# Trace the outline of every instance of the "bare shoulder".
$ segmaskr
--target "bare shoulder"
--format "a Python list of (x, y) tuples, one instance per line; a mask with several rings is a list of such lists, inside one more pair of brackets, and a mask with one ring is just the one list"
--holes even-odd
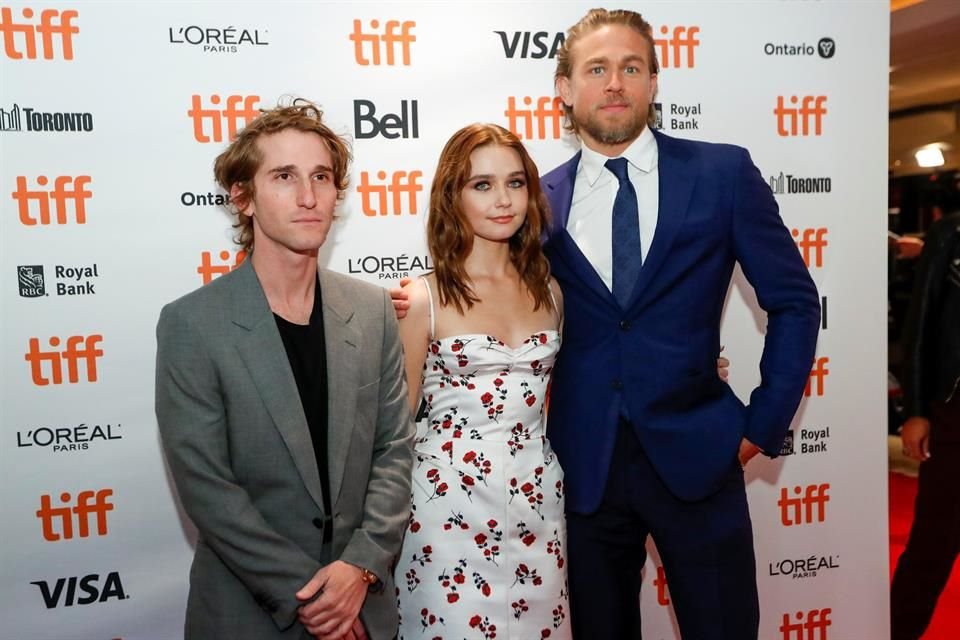
[(555, 278), (551, 275), (550, 280), (550, 287), (556, 301), (557, 309), (558, 312), (562, 317), (563, 313), (564, 303), (562, 290), (559, 284)]
[(406, 296), (409, 303), (409, 307), (405, 318), (401, 319), (401, 325), (405, 324), (413, 324), (417, 325), (428, 326), (429, 320), (431, 302), (429, 293), (427, 288), (421, 280), (430, 276), (414, 279), (405, 285), (402, 289)]

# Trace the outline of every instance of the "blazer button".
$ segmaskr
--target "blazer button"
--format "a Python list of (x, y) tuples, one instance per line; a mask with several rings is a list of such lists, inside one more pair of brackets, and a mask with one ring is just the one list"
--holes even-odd
[(321, 529), (321, 531), (324, 527), (324, 519), (319, 517), (316, 517), (312, 519), (312, 523), (317, 529)]
[(625, 320), (621, 320), (619, 324), (620, 329), (624, 331), (628, 331), (631, 329), (631, 325), (629, 321)]
[(619, 391), (623, 389), (623, 384), (621, 380), (619, 379), (615, 379), (611, 382), (611, 386), (613, 390)]

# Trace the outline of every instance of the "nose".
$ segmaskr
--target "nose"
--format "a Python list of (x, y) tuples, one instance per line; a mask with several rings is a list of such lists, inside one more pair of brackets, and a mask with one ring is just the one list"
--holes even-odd
[(617, 93), (621, 92), (623, 88), (622, 75), (621, 71), (614, 71), (609, 74), (606, 89), (605, 91)]
[(500, 208), (509, 207), (512, 203), (509, 190), (506, 185), (502, 185), (496, 186), (496, 206)]
[(298, 186), (297, 197), (297, 203), (299, 207), (311, 209), (315, 207), (317, 202), (314, 192), (315, 183), (311, 180), (305, 182), (303, 182)]

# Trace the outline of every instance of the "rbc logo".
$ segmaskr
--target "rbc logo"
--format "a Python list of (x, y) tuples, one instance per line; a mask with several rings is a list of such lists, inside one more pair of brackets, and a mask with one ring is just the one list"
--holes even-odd
[[(192, 95), (192, 108), (186, 112), (193, 122), (195, 140), (201, 143), (224, 142), (223, 123), (226, 123), (227, 139), (232, 141), (236, 136), (239, 129), (238, 124), (240, 119), (244, 119), (244, 127), (261, 114), (257, 107), (260, 97), (255, 95), (248, 96), (232, 95), (226, 97), (226, 107), (222, 110), (215, 107), (222, 102), (220, 95), (212, 95), (209, 99), (214, 108), (203, 108), (200, 95)], [(205, 121), (209, 122), (210, 126), (209, 132), (204, 125)], [(243, 108), (239, 108), (242, 102)]]
[[(59, 176), (54, 179), (54, 186), (52, 190), (28, 188), (26, 176), (16, 176), (16, 189), (11, 195), (17, 203), (20, 222), (25, 226), (50, 225), (52, 221), (50, 202), (53, 200), (57, 225), (64, 225), (68, 223), (68, 202), (72, 202), (75, 222), (79, 224), (86, 224), (86, 201), (94, 195), (87, 188), (91, 182), (91, 176), (83, 175), (79, 176)], [(46, 187), (49, 183), (48, 177), (40, 175), (36, 179), (36, 184), (40, 187)], [(35, 204), (36, 211), (31, 214), (31, 203)]]
[[(70, 540), (77, 536), (84, 539), (91, 535), (90, 520), (92, 516), (96, 522), (96, 536), (106, 536), (108, 532), (107, 521), (107, 512), (114, 510), (114, 505), (108, 501), (113, 494), (112, 489), (102, 489), (95, 492), (91, 490), (80, 491), (76, 497), (76, 506), (71, 506), (72, 495), (68, 492), (60, 493), (59, 500), (63, 506), (53, 507), (50, 494), (42, 494), (40, 500), (40, 509), (36, 511), (36, 517), (41, 520), (43, 538), (48, 541)], [(59, 521), (59, 527), (55, 526)], [(77, 526), (75, 531), (74, 522)]]
[[(378, 118), (376, 116), (376, 105), (370, 100), (354, 100), (354, 130), (356, 139), (369, 139), (381, 135), (386, 139), (409, 138), (419, 138), (418, 113), (418, 100), (400, 100), (400, 114), (387, 113)], [(369, 125), (369, 130), (364, 132), (364, 124)]]
[[(412, 30), (417, 24), (412, 21), (406, 21), (390, 20), (386, 22), (383, 34), (377, 33), (364, 33), (360, 19), (353, 21), (354, 30), (348, 38), (354, 42), (356, 64), (363, 66), (381, 66), (381, 51), (384, 55), (386, 66), (396, 66), (396, 51), (399, 46), (402, 66), (410, 66), (411, 44), (416, 41), (416, 36), (412, 34)], [(377, 20), (370, 20), (370, 26), (371, 30), (379, 30), (381, 23)], [(399, 27), (401, 33), (396, 33)]]
[[(78, 12), (74, 10), (61, 11), (54, 9), (45, 9), (40, 12), (40, 24), (35, 26), (31, 22), (18, 23), (14, 22), (12, 9), (4, 6), (0, 11), (0, 31), (2, 35), (5, 55), (10, 59), (19, 60), (24, 58), (24, 51), (26, 59), (37, 60), (37, 50), (38, 34), (43, 59), (52, 60), (55, 56), (54, 36), (58, 36), (63, 60), (74, 60), (72, 36), (79, 33), (79, 28), (72, 24), (72, 20), (78, 17)], [(30, 8), (23, 8), (21, 14), (28, 22), (34, 18), (35, 12)], [(22, 45), (23, 49), (18, 47), (18, 39)]]

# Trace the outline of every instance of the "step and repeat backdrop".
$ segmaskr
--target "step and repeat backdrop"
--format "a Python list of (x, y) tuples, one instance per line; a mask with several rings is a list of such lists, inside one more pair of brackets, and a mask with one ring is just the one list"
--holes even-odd
[[(4, 2), (0, 7), (0, 299), (3, 305), (0, 338), (0, 512), (0, 640), (179, 639), (195, 531), (180, 509), (160, 449), (153, 407), (154, 327), (161, 305), (232, 270), (245, 258), (233, 243), (226, 195), (213, 184), (212, 161), (237, 131), (283, 96), (304, 96), (322, 105), (333, 128), (353, 140), (352, 184), (320, 261), (331, 269), (388, 287), (432, 268), (423, 240), (429, 189), (438, 153), (451, 133), (471, 121), (497, 122), (519, 134), (544, 173), (575, 153), (578, 144), (561, 130), (562, 109), (552, 84), (556, 52), (567, 30), (594, 2), (456, 3), (197, 3)], [(624, 3), (652, 22), (661, 66), (657, 125), (669, 135), (739, 144), (751, 149), (823, 297), (822, 333), (808, 388), (780, 458), (750, 463), (747, 478), (755, 534), (762, 613), (761, 638), (768, 640), (875, 640), (887, 637), (885, 266), (888, 4), (785, 0), (773, 2)], [(747, 281), (735, 274), (722, 324), (726, 353), (733, 361), (731, 384), (744, 400), (756, 383), (766, 320)], [(679, 639), (668, 585), (652, 544), (641, 595), (646, 639)]]

